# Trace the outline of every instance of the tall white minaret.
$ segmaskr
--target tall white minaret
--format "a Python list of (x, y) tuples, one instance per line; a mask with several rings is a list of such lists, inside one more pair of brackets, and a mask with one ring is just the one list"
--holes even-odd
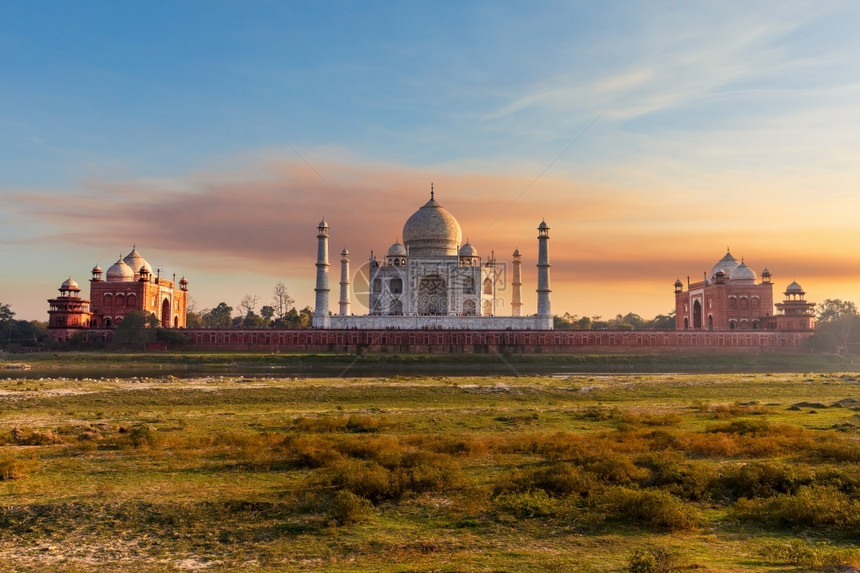
[(349, 252), (345, 247), (341, 253), (341, 270), (340, 289), (339, 312), (339, 316), (348, 316), (350, 312), (349, 287), (350, 283), (349, 278)]
[(522, 304), (521, 297), (521, 255), (517, 248), (513, 253), (512, 270), (512, 297), (511, 301), (512, 315), (514, 317), (520, 317)]
[(317, 268), (315, 294), (316, 292), (313, 325), (316, 328), (328, 328), (330, 325), (329, 308), (329, 290), (328, 273), (329, 269), (328, 246), (329, 228), (324, 219), (318, 224), (318, 253), (316, 265)]
[(538, 288), (537, 315), (543, 317), (552, 317), (550, 299), (550, 282), (549, 271), (550, 267), (548, 253), (549, 228), (545, 221), (542, 221), (538, 228), (539, 233), (538, 237), (539, 245), (537, 269), (538, 269)]

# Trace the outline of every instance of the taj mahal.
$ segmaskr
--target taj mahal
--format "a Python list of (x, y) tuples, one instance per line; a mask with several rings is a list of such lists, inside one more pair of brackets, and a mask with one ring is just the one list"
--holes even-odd
[[(554, 327), (551, 308), (548, 248), (549, 228), (545, 221), (538, 226), (538, 254), (537, 315), (522, 316), (521, 254), (516, 248), (511, 255), (510, 316), (500, 316), (497, 311), (507, 305), (500, 304), (500, 269), (495, 257), (481, 258), (477, 249), (467, 240), (464, 244), (462, 230), (456, 218), (437, 201), (431, 184), (430, 199), (406, 220), (402, 232), (402, 240), (394, 243), (380, 262), (371, 251), (369, 260), (362, 270), (360, 292), (350, 279), (350, 254), (347, 248), (341, 252), (338, 311), (329, 312), (329, 225), (324, 219), (317, 227), (318, 246), (316, 268), (314, 327), (321, 329), (457, 329), (480, 330), (549, 330)], [(359, 315), (351, 314), (351, 297), (360, 297), (367, 303), (367, 314)]]

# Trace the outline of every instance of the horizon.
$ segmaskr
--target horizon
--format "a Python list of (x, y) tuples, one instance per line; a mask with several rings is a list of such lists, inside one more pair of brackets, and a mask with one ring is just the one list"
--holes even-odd
[[(740, 10), (703, 3), (549, 3), (530, 8), (516, 3), (412, 4), (203, 4), (191, 1), (137, 6), (95, 2), (83, 6), (10, 4), (0, 8), (0, 71), (6, 80), (6, 101), (0, 113), (0, 252), (3, 262), (0, 303), (9, 304), (19, 320), (47, 320), (48, 300), (69, 275), (85, 288), (92, 266), (107, 268), (134, 245), (162, 276), (185, 276), (198, 311), (225, 302), (235, 309), (246, 293), (267, 304), (276, 283), (285, 282), (298, 307), (313, 306), (317, 224), (324, 216), (330, 226), (330, 281), (338, 282), (340, 249), (349, 248), (353, 273), (372, 251), (383, 256), (411, 214), (427, 201), (432, 181), (438, 201), (454, 215), (481, 256), (508, 262), (515, 247), (523, 254), (523, 314), (535, 313), (537, 224), (549, 223), (553, 314), (611, 317), (632, 312), (648, 319), (674, 309), (673, 282), (697, 281), (729, 250), (760, 275), (765, 267), (773, 274), (775, 301), (792, 280), (800, 283), (813, 303), (836, 298), (860, 302), (860, 203), (857, 199), (860, 93), (860, 6), (848, 3), (786, 5), (768, 1)], [(329, 304), (338, 305), (335, 286)]]

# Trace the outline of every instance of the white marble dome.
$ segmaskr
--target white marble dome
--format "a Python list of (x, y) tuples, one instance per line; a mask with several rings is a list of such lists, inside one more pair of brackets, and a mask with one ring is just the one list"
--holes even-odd
[(726, 255), (715, 264), (711, 271), (710, 276), (714, 277), (719, 271), (723, 271), (728, 278), (734, 278), (733, 273), (739, 265), (739, 261), (732, 256), (730, 252), (727, 252)]
[(460, 248), (459, 253), (459, 257), (478, 257), (478, 252), (476, 248), (468, 242)]
[(730, 274), (730, 278), (733, 280), (755, 280), (757, 277), (756, 273), (742, 262)]
[(387, 256), (392, 257), (403, 257), (407, 256), (407, 250), (405, 246), (399, 242), (396, 242), (388, 249)]
[(71, 291), (80, 291), (78, 283), (70, 277), (61, 284), (60, 290)]
[(129, 265), (125, 263), (121, 257), (117, 262), (112, 265), (107, 271), (106, 276), (106, 281), (117, 282), (124, 282), (133, 281), (135, 273)]
[(462, 240), (462, 233), (460, 225), (454, 216), (443, 207), (436, 202), (431, 191), (431, 199), (410, 217), (405, 224), (403, 230), (403, 240), (411, 256), (456, 256)]
[(152, 269), (148, 262), (142, 257), (134, 246), (133, 249), (127, 256), (123, 258), (123, 261), (132, 269), (135, 276), (139, 276), (140, 271), (144, 268), (151, 274), (152, 273)]

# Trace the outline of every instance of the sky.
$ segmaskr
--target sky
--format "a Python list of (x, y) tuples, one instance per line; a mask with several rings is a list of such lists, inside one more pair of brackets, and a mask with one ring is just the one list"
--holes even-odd
[(380, 256), (400, 236), (406, 219), (429, 198), (430, 184), (481, 256), (508, 262), (515, 247), (523, 254), (523, 311), (536, 312), (537, 225), (549, 223), (553, 313), (609, 317), (633, 311), (647, 318), (674, 308), (673, 282), (700, 279), (729, 249), (758, 273), (768, 267), (778, 293), (796, 279), (812, 301), (860, 299), (860, 4), (854, 2), (543, 2), (469, 1), (277, 2), (273, 1), (17, 2), (0, 3), (0, 302), (10, 304), (18, 319), (47, 320), (47, 301), (69, 275), (84, 286), (94, 264), (106, 269), (134, 246), (164, 276), (185, 276), (197, 311), (225, 302), (235, 308), (246, 293), (270, 303), (275, 283), (284, 282), (299, 307), (313, 304), (317, 224), (323, 216), (330, 225), (332, 257), (348, 247), (356, 271), (373, 251)]

